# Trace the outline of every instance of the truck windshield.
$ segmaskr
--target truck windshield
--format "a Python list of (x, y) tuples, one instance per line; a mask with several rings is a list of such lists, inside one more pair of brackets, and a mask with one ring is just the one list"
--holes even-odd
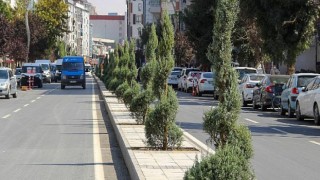
[(69, 71), (83, 70), (84, 68), (84, 64), (80, 62), (64, 62), (62, 65), (62, 70), (71, 70)]

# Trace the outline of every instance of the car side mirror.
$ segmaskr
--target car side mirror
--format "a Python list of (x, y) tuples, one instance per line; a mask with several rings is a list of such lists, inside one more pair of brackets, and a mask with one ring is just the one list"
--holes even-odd
[(302, 87), (301, 91), (304, 92), (308, 91), (307, 90), (307, 88), (306, 87)]

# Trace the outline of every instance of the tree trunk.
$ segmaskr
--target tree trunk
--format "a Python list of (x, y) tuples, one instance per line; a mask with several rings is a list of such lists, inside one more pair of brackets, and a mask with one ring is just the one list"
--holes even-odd
[(291, 75), (295, 73), (295, 67), (296, 59), (295, 59), (296, 57), (293, 52), (289, 51), (288, 50), (287, 63), (287, 74)]
[(163, 142), (163, 148), (161, 149), (166, 150), (168, 149), (167, 145), (168, 147), (168, 125), (166, 122), (164, 129), (164, 134), (163, 132), (164, 137)]

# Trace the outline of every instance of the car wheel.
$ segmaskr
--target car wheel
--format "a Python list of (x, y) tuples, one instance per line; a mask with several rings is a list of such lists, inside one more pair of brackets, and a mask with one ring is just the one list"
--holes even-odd
[(13, 98), (17, 98), (17, 93), (16, 91), (13, 95), (12, 93)]
[(83, 89), (86, 89), (86, 84), (84, 84), (86, 83), (82, 84)]
[(42, 88), (43, 86), (44, 85), (40, 82), (38, 86), (38, 88)]
[(320, 122), (319, 109), (317, 104), (315, 104), (314, 107), (314, 122), (317, 126), (318, 124), (319, 126)]
[(261, 99), (260, 101), (261, 105), (261, 109), (262, 111), (266, 111), (267, 107), (264, 105), (264, 101)]
[(286, 110), (282, 108), (284, 107), (281, 105), (279, 106), (281, 106), (280, 109), (281, 107), (280, 111), (280, 115), (282, 115), (282, 116), (286, 114)]
[(291, 106), (289, 102), (288, 105), (288, 117), (291, 118), (294, 116), (294, 113), (292, 109), (291, 110)]
[(296, 108), (296, 119), (300, 121), (304, 120), (304, 118), (302, 114), (301, 113), (300, 106), (298, 102), (297, 101)]
[(6, 99), (10, 99), (10, 96), (11, 92), (9, 87), (8, 92), (7, 96), (6, 94), (5, 97)]
[(243, 107), (247, 107), (247, 103), (244, 98), (244, 95), (242, 93), (242, 105)]

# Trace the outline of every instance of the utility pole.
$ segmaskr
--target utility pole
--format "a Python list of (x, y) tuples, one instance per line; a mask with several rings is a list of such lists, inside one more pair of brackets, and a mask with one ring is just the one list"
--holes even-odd
[(32, 1), (34, 0), (27, 0), (27, 4), (26, 4), (27, 6), (25, 16), (26, 29), (27, 37), (27, 52), (26, 59), (26, 63), (28, 63), (29, 54), (30, 48), (30, 30), (28, 18), (28, 12), (31, 8), (32, 9), (33, 2), (32, 4)]

